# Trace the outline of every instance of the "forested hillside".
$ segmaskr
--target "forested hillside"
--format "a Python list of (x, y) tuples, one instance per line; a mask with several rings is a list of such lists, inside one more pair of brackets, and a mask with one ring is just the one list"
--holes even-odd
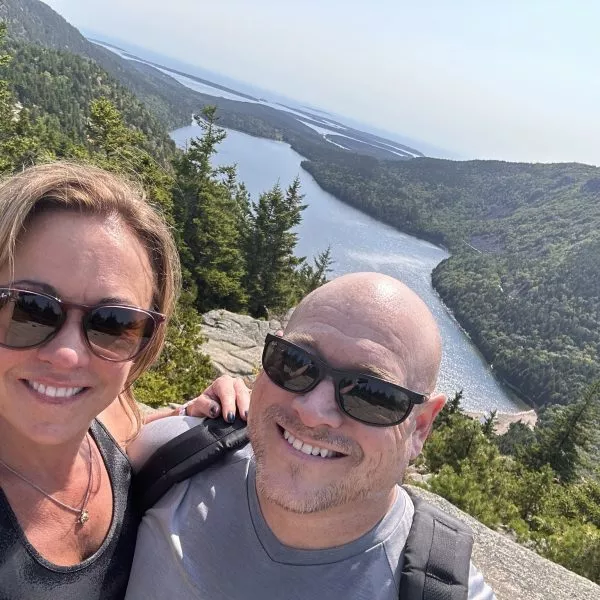
[[(191, 114), (199, 114), (205, 106), (214, 105), (218, 107), (221, 125), (253, 135), (287, 141), (303, 156), (327, 158), (351, 153), (334, 146), (290, 113), (280, 111), (263, 104), (243, 102), (202, 94), (187, 87), (150, 65), (135, 61), (126, 60), (107, 49), (84, 38), (79, 31), (49, 7), (38, 0), (3, 0), (0, 4), (0, 20), (6, 21), (9, 39), (74, 54), (93, 61), (146, 105), (167, 130), (190, 124)], [(349, 128), (346, 133), (357, 136), (375, 147), (355, 142), (353, 151), (382, 154), (385, 143), (395, 145), (401, 154), (403, 145)], [(303, 120), (311, 123), (312, 117), (307, 113)], [(394, 153), (387, 152), (389, 158), (397, 157)]]
[(10, 83), (18, 102), (27, 107), (33, 119), (46, 115), (51, 116), (60, 131), (76, 142), (85, 145), (92, 101), (102, 97), (109, 99), (122, 114), (125, 121), (145, 135), (148, 150), (164, 161), (173, 154), (174, 146), (163, 126), (141, 101), (91, 60), (63, 51), (53, 50), (30, 44), (13, 42), (6, 47), (12, 58), (10, 65)]
[(551, 403), (568, 403), (578, 398), (584, 388), (600, 377), (600, 287), (596, 269), (600, 255), (600, 169), (578, 164), (520, 164), (491, 161), (456, 162), (422, 158), (403, 162), (380, 162), (364, 157), (347, 157), (342, 161), (313, 161), (302, 163), (323, 188), (349, 203), (398, 228), (448, 246), (453, 256), (436, 267), (432, 283), (500, 376), (535, 406)]

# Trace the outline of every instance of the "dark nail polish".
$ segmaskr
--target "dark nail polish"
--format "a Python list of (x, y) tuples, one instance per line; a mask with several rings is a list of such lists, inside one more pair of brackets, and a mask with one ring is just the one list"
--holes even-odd
[(209, 411), (211, 417), (215, 417), (219, 415), (220, 411), (220, 407), (217, 403), (213, 403), (210, 408)]
[(244, 412), (244, 416), (247, 420), (248, 414), (248, 410), (245, 410)]
[(235, 420), (235, 414), (232, 412), (228, 412), (226, 420), (228, 421), (226, 422), (233, 423)]

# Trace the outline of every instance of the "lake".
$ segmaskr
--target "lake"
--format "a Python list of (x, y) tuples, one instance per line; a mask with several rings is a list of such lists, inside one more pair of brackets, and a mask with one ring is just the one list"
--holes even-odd
[[(431, 286), (431, 270), (449, 254), (435, 245), (400, 232), (343, 203), (330, 194), (322, 190), (311, 176), (300, 167), (302, 157), (284, 143), (250, 136), (236, 131), (228, 130), (227, 138), (220, 146), (214, 161), (215, 165), (237, 164), (239, 179), (244, 182), (254, 199), (278, 182), (285, 188), (299, 175), (307, 207), (303, 214), (303, 221), (298, 229), (299, 241), (296, 254), (311, 258), (331, 245), (334, 262), (332, 276), (354, 271), (378, 271), (400, 279), (420, 295), (432, 311), (441, 329), (444, 350), (438, 389), (452, 396), (456, 390), (464, 389), (463, 408), (472, 411), (516, 413), (530, 408), (516, 399), (495, 378), (493, 372)], [(201, 130), (193, 125), (172, 132), (171, 136), (179, 146), (184, 147), (187, 140), (200, 134)]]

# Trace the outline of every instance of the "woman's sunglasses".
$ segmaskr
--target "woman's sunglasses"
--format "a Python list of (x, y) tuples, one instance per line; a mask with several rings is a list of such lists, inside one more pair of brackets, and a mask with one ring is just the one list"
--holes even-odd
[(160, 313), (124, 305), (101, 304), (92, 306), (64, 302), (49, 295), (28, 290), (0, 287), (0, 346), (11, 349), (21, 350), (38, 347), (50, 341), (59, 331), (66, 321), (68, 310), (75, 309), (82, 311), (81, 325), (84, 339), (92, 352), (97, 356), (105, 360), (117, 362), (132, 360), (144, 350), (153, 338), (165, 317)]
[(421, 404), (428, 400), (428, 395), (420, 394), (371, 375), (331, 368), (327, 363), (304, 349), (278, 336), (267, 334), (262, 357), (263, 369), (272, 382), (283, 389), (292, 393), (303, 394), (309, 392), (328, 376), (334, 381), (337, 405), (347, 416), (366, 424), (376, 426), (391, 426), (399, 424), (407, 418), (415, 404)]

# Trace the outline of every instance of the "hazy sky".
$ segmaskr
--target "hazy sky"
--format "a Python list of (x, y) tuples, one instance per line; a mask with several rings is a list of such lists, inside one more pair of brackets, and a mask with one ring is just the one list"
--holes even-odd
[(49, 4), (75, 26), (128, 42), (268, 89), (310, 104), (447, 149), (466, 158), (494, 158), (533, 161), (578, 161), (600, 165), (600, 3), (595, 0), (301, 0), (46, 0)]

